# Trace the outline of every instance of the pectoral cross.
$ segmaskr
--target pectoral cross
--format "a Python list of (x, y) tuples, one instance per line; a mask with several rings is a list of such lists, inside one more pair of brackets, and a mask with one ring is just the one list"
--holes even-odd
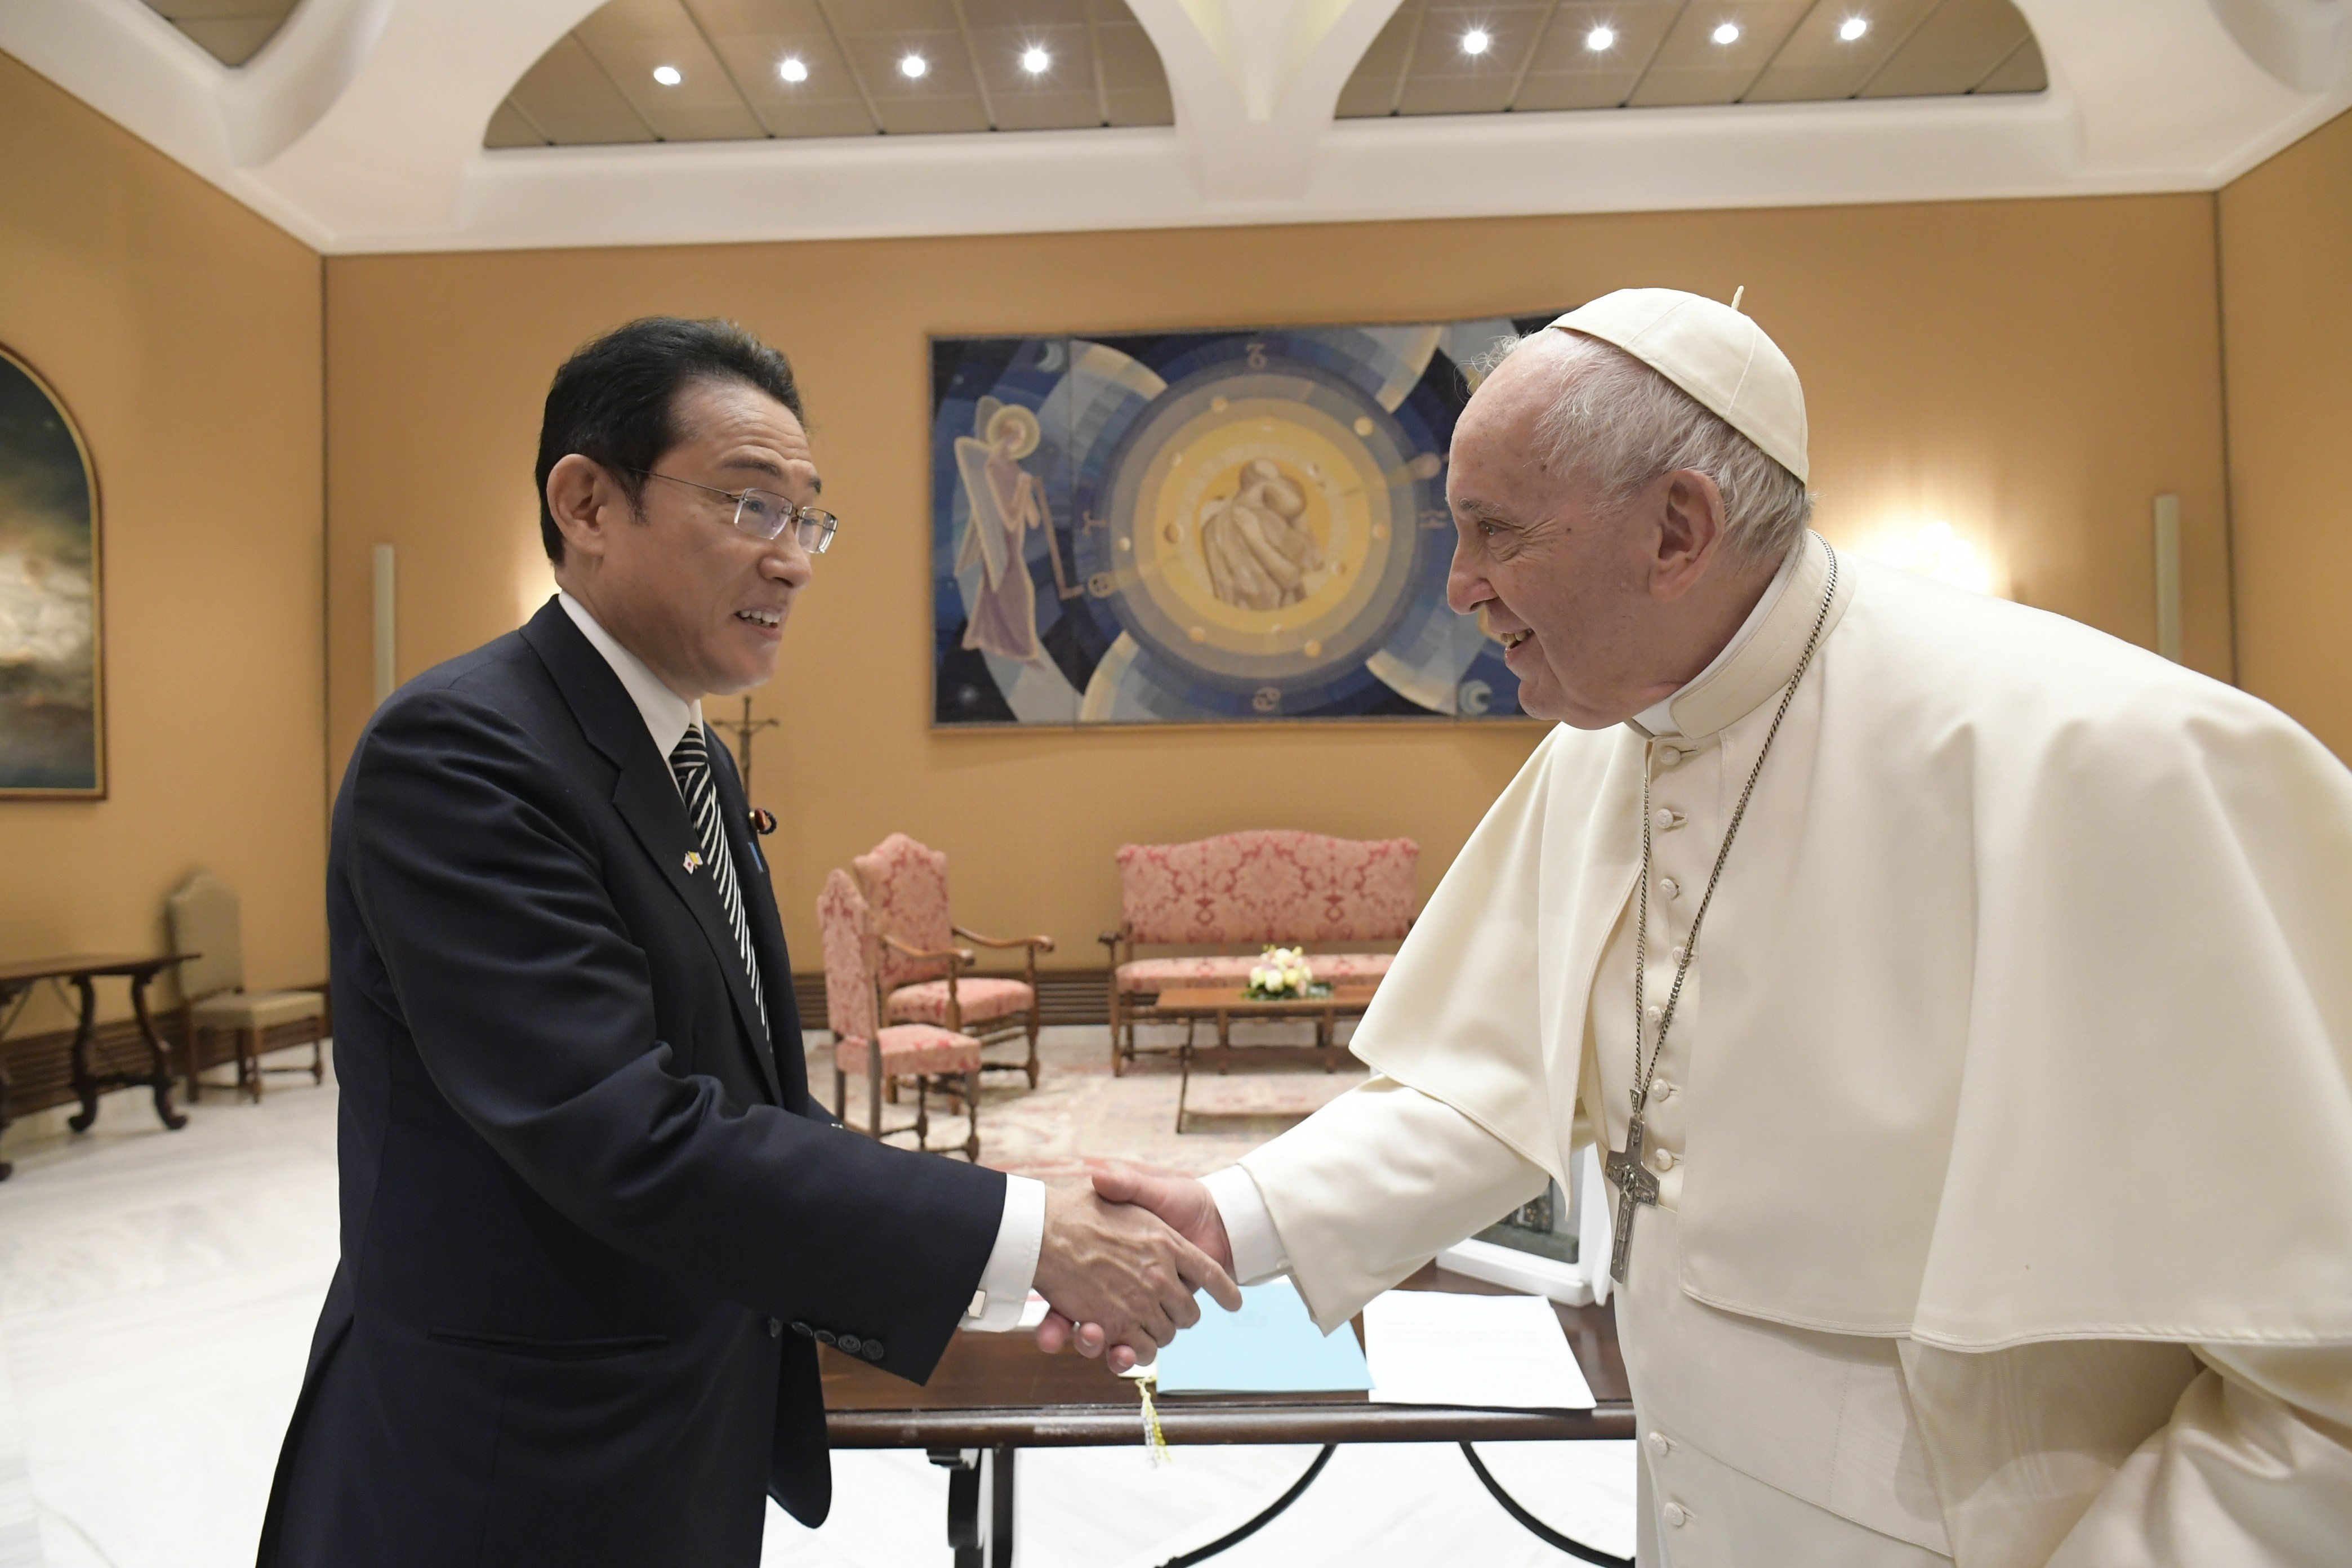
[(1607, 1175), (1620, 1189), (1611, 1266), (1611, 1279), (1621, 1286), (1624, 1282), (1636, 1205), (1655, 1205), (1658, 1195), (1658, 1180), (1643, 1163), (1644, 1126), (1637, 1098), (1637, 1108), (1630, 1121), (1624, 1150), (1609, 1152), (1604, 1163)]

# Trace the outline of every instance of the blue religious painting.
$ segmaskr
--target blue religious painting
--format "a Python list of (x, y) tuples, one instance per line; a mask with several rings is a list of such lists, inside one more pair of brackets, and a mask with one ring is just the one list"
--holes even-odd
[(1443, 483), (1451, 433), (1473, 384), (1467, 365), (1498, 339), (1544, 325), (1550, 316), (1433, 324), (1090, 336), (933, 339), (932, 490), (935, 722), (942, 726), (1234, 722), (1310, 719), (1483, 719), (1519, 717), (1516, 684), (1497, 642), (1444, 602), (1454, 534)]
[(103, 797), (106, 784), (100, 649), (98, 490), (89, 455), (62, 403), (28, 366), (0, 349), (0, 797)]

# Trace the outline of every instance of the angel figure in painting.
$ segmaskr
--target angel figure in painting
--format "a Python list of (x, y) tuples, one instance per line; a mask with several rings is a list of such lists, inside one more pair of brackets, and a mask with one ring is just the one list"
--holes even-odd
[(1307, 522), (1305, 493), (1271, 461), (1260, 458), (1244, 466), (1237, 494), (1203, 510), (1200, 537), (1213, 594), (1224, 603), (1246, 609), (1273, 610), (1301, 601), (1318, 584), (1322, 553)]
[(1038, 639), (1035, 589), (1025, 561), (1025, 534), (1032, 528), (1045, 532), (1060, 597), (1072, 597), (1076, 591), (1068, 586), (1042, 482), (1019, 464), (1040, 445), (1042, 431), (1037, 414), (1024, 406), (982, 398), (974, 422), (978, 437), (959, 437), (955, 443), (958, 466), (971, 502), (971, 514), (956, 563), (959, 574), (978, 564), (981, 570), (961, 646), (1022, 662), (1043, 662), (1046, 657)]

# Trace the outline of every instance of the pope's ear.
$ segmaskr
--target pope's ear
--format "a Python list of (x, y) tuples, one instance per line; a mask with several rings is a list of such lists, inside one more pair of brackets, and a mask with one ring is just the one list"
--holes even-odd
[(1665, 475), (1656, 494), (1657, 552), (1653, 585), (1662, 597), (1675, 598), (1689, 588), (1724, 552), (1726, 512), (1721, 490), (1710, 475), (1686, 468)]
[(544, 496), (551, 514), (563, 538), (567, 552), (600, 558), (605, 552), (604, 520), (607, 505), (616, 498), (612, 479), (598, 464), (575, 452), (561, 458), (550, 471)]

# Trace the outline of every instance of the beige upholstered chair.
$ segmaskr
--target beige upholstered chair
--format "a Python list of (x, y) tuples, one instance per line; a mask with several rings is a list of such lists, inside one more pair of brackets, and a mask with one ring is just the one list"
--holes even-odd
[[(179, 966), (188, 1101), (198, 1100), (205, 1037), (226, 1030), (233, 1037), (238, 1085), (257, 1102), (262, 1098), (264, 1071), (309, 1072), (315, 1083), (322, 1081), (326, 998), (316, 992), (247, 992), (244, 988), (239, 900), (234, 890), (207, 872), (198, 871), (167, 900), (167, 912), (173, 949), (200, 955)], [(307, 1041), (311, 1047), (310, 1063), (305, 1067), (264, 1068), (260, 1059), (264, 1052)]]

